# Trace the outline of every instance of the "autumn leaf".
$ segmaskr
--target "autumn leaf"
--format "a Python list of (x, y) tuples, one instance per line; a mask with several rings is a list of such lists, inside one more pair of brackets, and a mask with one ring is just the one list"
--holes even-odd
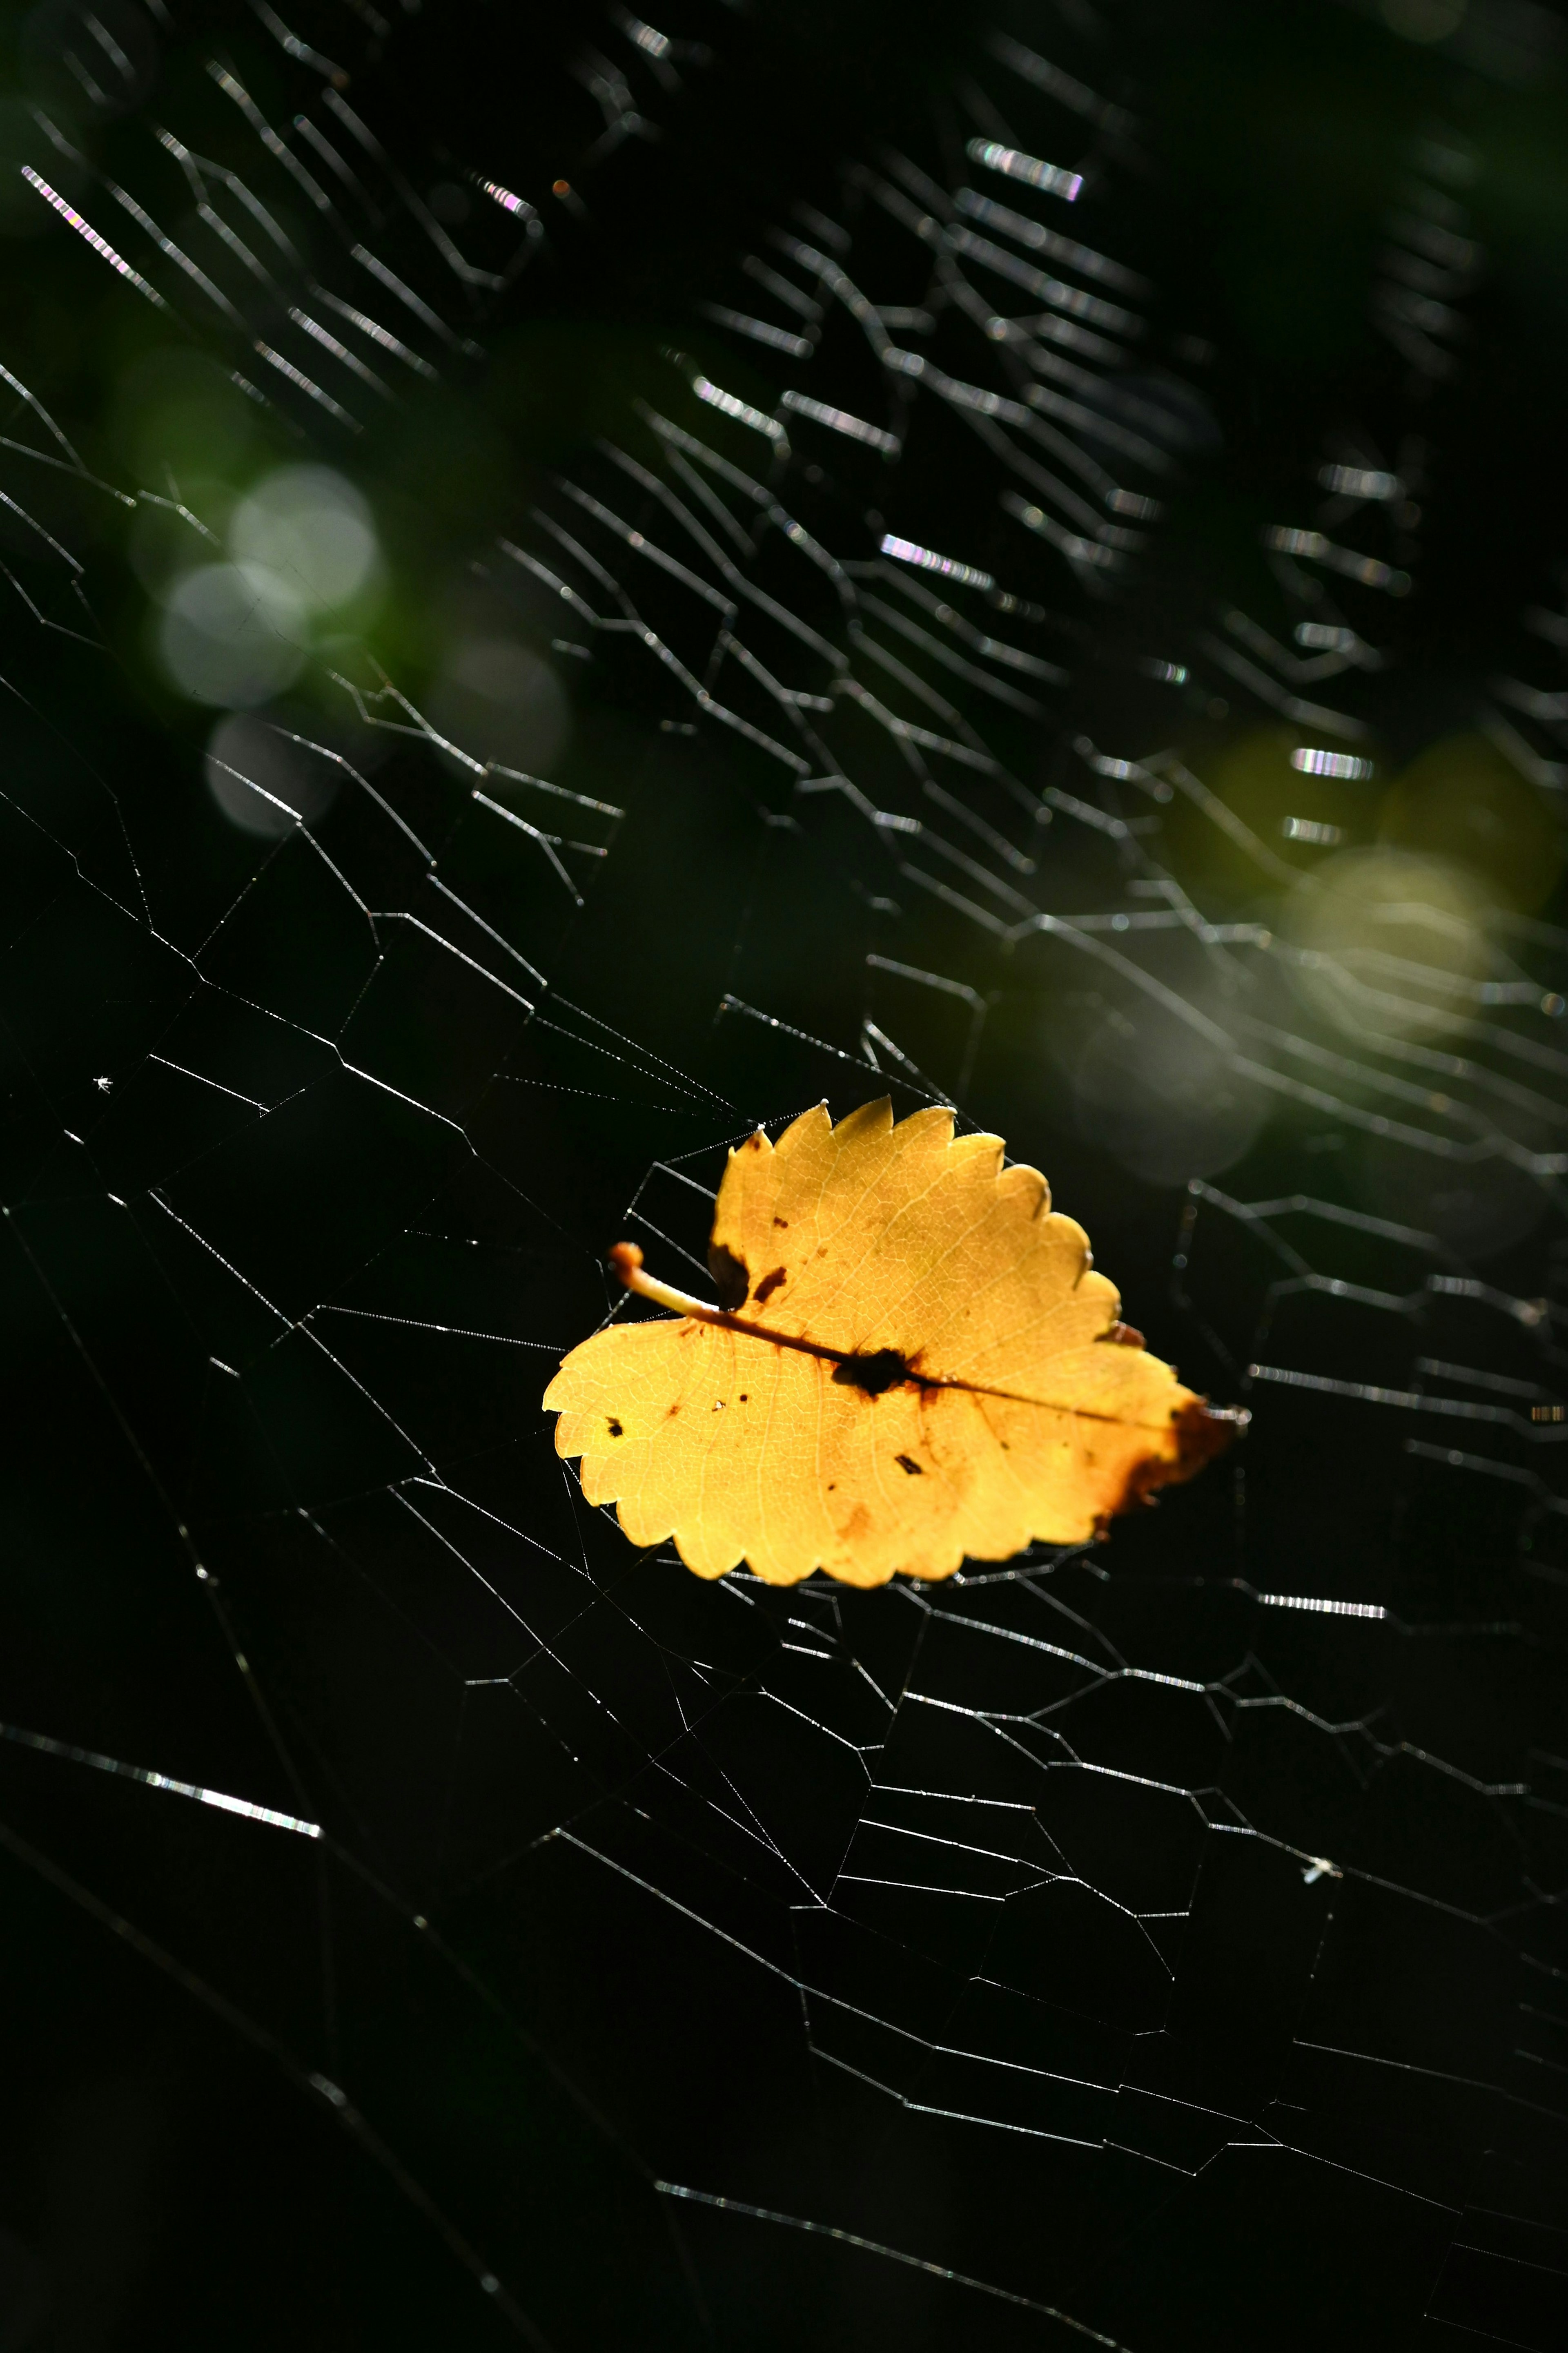
[(773, 1145), (760, 1130), (731, 1155), (717, 1200), (709, 1258), (721, 1304), (710, 1307), (647, 1276), (636, 1244), (620, 1243), (610, 1258), (626, 1286), (679, 1311), (678, 1317), (607, 1325), (565, 1357), (542, 1402), (558, 1412), (556, 1451), (582, 1459), (582, 1489), (592, 1504), (615, 1503), (626, 1535), (641, 1546), (673, 1540), (697, 1575), (718, 1577), (742, 1561), (769, 1583), (793, 1584), (819, 1567), (855, 1586), (950, 1576), (965, 1557), (1004, 1560), (1035, 1541), (1085, 1541), (1162, 1485), (1188, 1479), (1227, 1444), (1246, 1416), (1212, 1411), (1119, 1320), (1118, 1293), (1092, 1266), (1083, 1229), (1050, 1209), (1047, 1182), (1030, 1166), (1005, 1166), (1002, 1140), (985, 1134), (954, 1140), (952, 1112), (926, 1109), (895, 1125), (885, 1098), (832, 1125), (825, 1107), (805, 1113)]

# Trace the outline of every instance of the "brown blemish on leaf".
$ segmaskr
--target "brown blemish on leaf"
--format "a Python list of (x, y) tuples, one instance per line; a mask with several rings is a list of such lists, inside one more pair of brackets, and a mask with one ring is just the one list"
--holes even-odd
[(613, 1418), (608, 1419), (607, 1428), (608, 1435), (612, 1438), (620, 1438), (623, 1434), (623, 1426), (619, 1419)]
[(1110, 1519), (1153, 1502), (1159, 1488), (1188, 1482), (1245, 1432), (1251, 1416), (1245, 1410), (1214, 1409), (1202, 1399), (1191, 1398), (1171, 1416), (1177, 1447), (1174, 1457), (1152, 1452), (1133, 1465), (1119, 1500), (1101, 1516), (1095, 1533), (1103, 1539)]
[(899, 1466), (909, 1475), (923, 1475), (921, 1465), (906, 1453), (900, 1453), (894, 1458)]
[(1146, 1345), (1144, 1335), (1133, 1327), (1122, 1322), (1118, 1321), (1100, 1335), (1101, 1341), (1108, 1344), (1140, 1349)]
[(881, 1396), (896, 1385), (909, 1382), (910, 1377), (908, 1360), (896, 1351), (889, 1349), (865, 1356), (850, 1355), (838, 1363), (831, 1377), (836, 1385), (858, 1388), (871, 1397)]
[(787, 1270), (780, 1265), (762, 1278), (752, 1295), (756, 1303), (764, 1304), (787, 1279)]
[(775, 1215), (773, 1219), (773, 1228), (781, 1229), (787, 1229), (789, 1223), (787, 1219)]
[(719, 1243), (710, 1242), (707, 1253), (709, 1268), (718, 1293), (720, 1305), (727, 1313), (734, 1313), (745, 1303), (750, 1285), (749, 1270), (744, 1261)]

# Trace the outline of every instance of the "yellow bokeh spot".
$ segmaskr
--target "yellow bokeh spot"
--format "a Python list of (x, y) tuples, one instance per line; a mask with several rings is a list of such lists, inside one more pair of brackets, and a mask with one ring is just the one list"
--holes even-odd
[(1383, 840), (1394, 847), (1432, 856), (1470, 871), (1483, 897), (1533, 913), (1549, 899), (1563, 869), (1559, 826), (1536, 790), (1484, 733), (1465, 732), (1432, 744), (1406, 767), (1385, 797), (1378, 830)]
[(1295, 971), (1304, 993), (1341, 1027), (1358, 1037), (1375, 1032), (1409, 1037), (1433, 1037), (1472, 1017), (1491, 961), (1485, 918), (1493, 895), (1463, 868), (1442, 859), (1391, 846), (1338, 852), (1293, 894), (1283, 927), (1296, 953)]

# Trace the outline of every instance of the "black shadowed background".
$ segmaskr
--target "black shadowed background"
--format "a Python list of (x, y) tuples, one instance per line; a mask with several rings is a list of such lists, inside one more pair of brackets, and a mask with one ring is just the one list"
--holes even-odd
[[(1534, 0), (1027, 0), (999, 7), (681, 0), (673, 16), (463, 0), (41, 0), (0, 32), (0, 2353), (200, 2347), (1071, 2348), (1558, 2347), (1568, 2330), (1565, 1589), (1568, 1586), (1568, 935), (1562, 900), (1568, 764), (1568, 26)], [(623, 1236), (695, 1288), (725, 1146), (826, 1097), (837, 1116), (885, 1092), (900, 1115), (936, 1101), (1044, 1170), (1155, 1349), (1253, 1423), (1244, 1448), (1097, 1546), (876, 1590), (701, 1582), (584, 1504), (538, 1400), (559, 1357), (617, 1306), (603, 1252)]]

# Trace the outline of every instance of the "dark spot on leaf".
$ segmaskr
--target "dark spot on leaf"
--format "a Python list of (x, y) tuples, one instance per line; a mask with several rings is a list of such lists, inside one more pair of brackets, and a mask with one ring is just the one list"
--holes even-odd
[(707, 1253), (709, 1269), (718, 1293), (720, 1307), (726, 1313), (735, 1313), (745, 1302), (750, 1285), (749, 1270), (743, 1261), (721, 1244), (710, 1242)]
[(880, 1396), (896, 1384), (910, 1379), (910, 1369), (906, 1358), (897, 1351), (887, 1349), (870, 1355), (847, 1356), (837, 1366), (832, 1377), (836, 1385), (855, 1387), (872, 1396)]
[(753, 1133), (747, 1142), (746, 1148), (755, 1151), (762, 1149), (763, 1140), (762, 1133), (758, 1131)]
[(613, 1438), (619, 1438), (623, 1433), (623, 1426), (619, 1420), (612, 1418), (608, 1422), (608, 1435)]
[(1127, 1324), (1118, 1321), (1110, 1325), (1099, 1338), (1103, 1343), (1140, 1349), (1145, 1347), (1145, 1341), (1142, 1334)]
[(681, 1408), (679, 1401), (670, 1406), (668, 1410), (667, 1418), (673, 1418), (678, 1415)]
[(748, 1393), (741, 1393), (739, 1401), (743, 1403), (749, 1401)]
[(923, 1475), (922, 1466), (907, 1454), (900, 1454), (894, 1458), (899, 1466), (909, 1475)]
[(781, 1265), (762, 1278), (752, 1294), (755, 1303), (763, 1304), (787, 1279), (787, 1270)]
[(774, 1215), (773, 1221), (774, 1227), (783, 1229), (787, 1229), (789, 1222), (786, 1219)]

